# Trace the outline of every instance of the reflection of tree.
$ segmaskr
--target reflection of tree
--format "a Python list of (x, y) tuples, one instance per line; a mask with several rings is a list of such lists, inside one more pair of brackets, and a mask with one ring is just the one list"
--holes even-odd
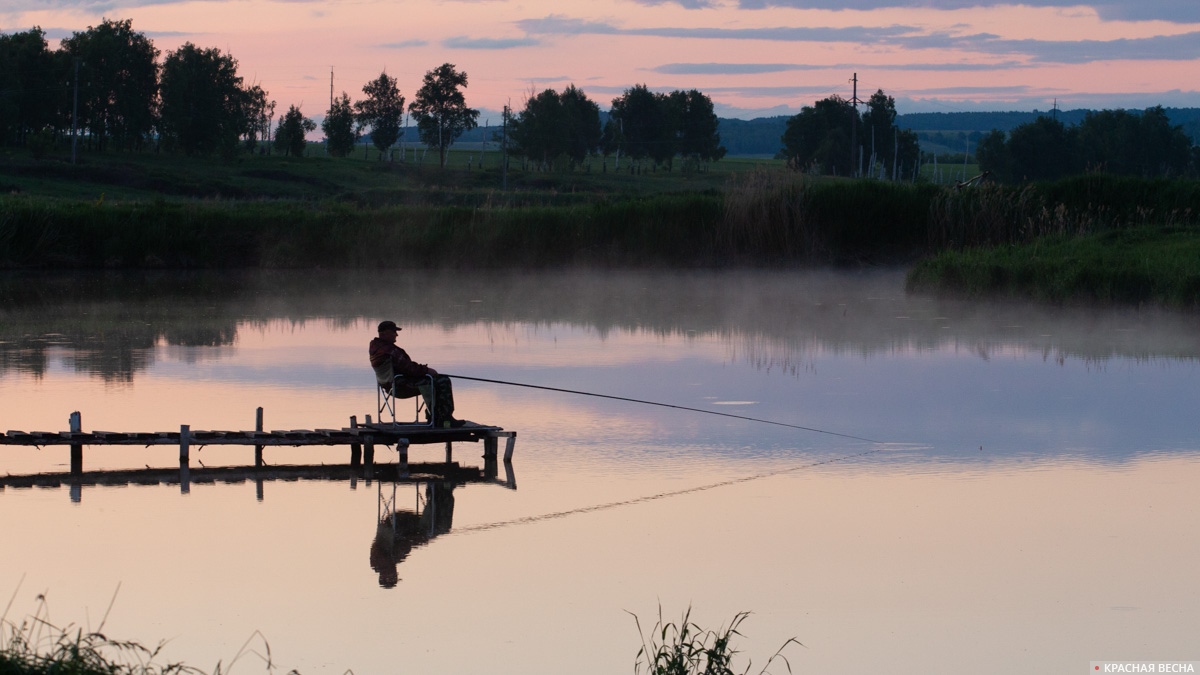
[(1197, 359), (1200, 355), (1200, 317), (1166, 310), (1041, 307), (1032, 304), (959, 300), (903, 294), (901, 272), (626, 272), (602, 275), (578, 271), (536, 273), (491, 272), (477, 275), (423, 271), (390, 275), (382, 286), (375, 272), (254, 272), (239, 272), (36, 275), (0, 274), (0, 373), (14, 370), (39, 376), (47, 370), (49, 349), (67, 350), (72, 368), (109, 380), (128, 381), (153, 362), (153, 346), (162, 343), (187, 347), (214, 347), (234, 344), (238, 328), (284, 320), (299, 325), (314, 318), (337, 327), (372, 332), (371, 322), (401, 306), (410, 325), (433, 321), (445, 328), (481, 323), (499, 326), (564, 324), (594, 329), (601, 338), (616, 330), (640, 331), (667, 336), (718, 336), (730, 345), (731, 353), (759, 367), (795, 372), (819, 352), (869, 355), (940, 348), (1011, 348), (1094, 361), (1116, 357)]
[(51, 351), (63, 351), (63, 364), (78, 373), (85, 373), (112, 382), (130, 382), (135, 374), (153, 364), (156, 344), (211, 347), (232, 345), (236, 337), (237, 319), (216, 310), (214, 296), (223, 296), (232, 291), (229, 283), (213, 283), (198, 276), (155, 274), (47, 275), (32, 278), (11, 276), (0, 277), (0, 355), (0, 373), (11, 370), (41, 377), (46, 373)]
[(412, 549), (426, 544), (436, 537), (449, 531), (452, 526), (454, 506), (454, 484), (449, 482), (431, 482), (426, 484), (424, 506), (417, 512), (406, 510), (395, 510), (384, 514), (377, 524), (375, 536), (370, 549), (370, 566), (378, 573), (380, 587), (393, 588), (399, 581), (397, 566), (408, 556)]
[(134, 374), (154, 364), (154, 347), (161, 342), (173, 345), (217, 347), (232, 344), (236, 334), (236, 324), (215, 325), (167, 326), (157, 322), (92, 319), (81, 317), (67, 321), (26, 323), (19, 326), (20, 335), (0, 335), (0, 368), (31, 374), (38, 378), (44, 376), (49, 362), (49, 353), (55, 350), (64, 351), (63, 364), (75, 372), (98, 376), (109, 382), (132, 381)]

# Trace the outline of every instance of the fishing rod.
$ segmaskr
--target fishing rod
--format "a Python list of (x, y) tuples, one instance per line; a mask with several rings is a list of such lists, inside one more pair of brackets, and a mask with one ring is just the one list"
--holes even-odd
[(876, 444), (882, 444), (885, 442), (872, 439), (804, 426), (734, 414), (678, 405), (604, 394), (546, 386), (483, 378), (459, 375), (445, 374), (451, 378), (543, 390), (609, 399), (702, 413), (785, 427), (834, 436)]

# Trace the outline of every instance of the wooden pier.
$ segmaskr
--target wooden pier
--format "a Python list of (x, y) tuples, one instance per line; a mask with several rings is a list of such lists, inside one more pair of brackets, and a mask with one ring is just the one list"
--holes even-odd
[[(511, 462), (517, 433), (499, 427), (467, 422), (459, 428), (438, 428), (425, 425), (373, 423), (368, 415), (364, 424), (359, 424), (356, 417), (351, 417), (349, 426), (340, 429), (286, 430), (263, 431), (263, 408), (257, 408), (256, 429), (249, 431), (214, 431), (192, 430), (189, 425), (181, 425), (179, 431), (137, 432), (83, 431), (80, 413), (71, 413), (69, 420), (70, 430), (54, 432), (10, 430), (0, 435), (0, 445), (45, 446), (65, 445), (71, 448), (71, 475), (83, 474), (83, 446), (152, 445), (176, 446), (179, 450), (179, 465), (181, 469), (189, 467), (191, 448), (213, 445), (232, 445), (255, 446), (254, 467), (263, 468), (263, 448), (273, 446), (350, 446), (349, 466), (374, 465), (375, 445), (395, 446), (399, 459), (396, 470), (400, 477), (409, 475), (408, 450), (411, 445), (445, 443), (445, 464), (452, 464), (452, 444), (456, 442), (483, 442), (485, 466), (490, 466), (494, 475), (500, 438), (506, 439), (503, 462)], [(0, 475), (0, 488), (9, 481)]]

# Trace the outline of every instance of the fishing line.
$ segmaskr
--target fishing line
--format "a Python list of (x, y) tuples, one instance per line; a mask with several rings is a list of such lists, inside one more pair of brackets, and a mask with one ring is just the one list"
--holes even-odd
[(862, 452), (808, 463), (779, 470), (730, 479), (710, 484), (601, 504), (582, 507), (556, 512), (458, 528), (446, 533), (448, 535), (497, 529), (504, 527), (531, 524), (580, 514), (597, 512), (711, 490), (787, 474), (823, 465), (837, 463), (874, 454), (890, 448), (892, 444), (880, 444), (876, 448)]
[(689, 411), (738, 419), (808, 431), (876, 444), (880, 444), (885, 442), (872, 439), (836, 432), (798, 425), (740, 415), (671, 404), (561, 388), (467, 376), (446, 374), (449, 378), (468, 380), (543, 390), (609, 399)]

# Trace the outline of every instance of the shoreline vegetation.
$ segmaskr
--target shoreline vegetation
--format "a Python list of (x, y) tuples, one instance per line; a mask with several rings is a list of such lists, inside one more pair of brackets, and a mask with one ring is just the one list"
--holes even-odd
[[(159, 656), (167, 643), (163, 642), (152, 648), (135, 641), (110, 639), (104, 632), (107, 613), (96, 631), (86, 630), (74, 625), (59, 627), (49, 622), (45, 598), (39, 595), (37, 612), (18, 623), (7, 621), (7, 609), (0, 616), (0, 673), (7, 675), (205, 675), (209, 672), (180, 662), (163, 662)], [(733, 668), (740, 651), (735, 648), (736, 638), (741, 637), (740, 627), (751, 615), (746, 611), (736, 613), (731, 621), (717, 629), (705, 629), (691, 620), (691, 606), (686, 610), (678, 623), (664, 621), (660, 605), (657, 621), (650, 630), (644, 632), (637, 614), (632, 614), (640, 641), (633, 668), (635, 675), (643, 672), (664, 675), (694, 675), (736, 672)], [(226, 666), (219, 660), (210, 675), (228, 674), (245, 656), (260, 661), (265, 672), (273, 672), (277, 667), (273, 662), (269, 643), (259, 631), (255, 631)], [(766, 662), (759, 672), (764, 675), (776, 660), (782, 661), (790, 673), (791, 665), (784, 652), (792, 645), (805, 646), (794, 637), (785, 641)], [(749, 674), (752, 661), (748, 660), (744, 672)], [(294, 668), (288, 675), (300, 675)]]
[(779, 161), (726, 159), (705, 171), (639, 171), (627, 161), (617, 169), (606, 160), (570, 171), (498, 171), (496, 158), (459, 151), (446, 170), (408, 163), (252, 156), (233, 163), (131, 153), (91, 155), (80, 165), (10, 153), (0, 164), (0, 269), (450, 268), (546, 269), (581, 265), (602, 268), (706, 268), (910, 264), (909, 289), (1028, 296), (1051, 301), (1157, 302), (1175, 306), (1200, 305), (1200, 180), (1146, 179), (1090, 174), (1044, 183), (1002, 185), (986, 181), (964, 189), (927, 183), (814, 177), (786, 170)]

